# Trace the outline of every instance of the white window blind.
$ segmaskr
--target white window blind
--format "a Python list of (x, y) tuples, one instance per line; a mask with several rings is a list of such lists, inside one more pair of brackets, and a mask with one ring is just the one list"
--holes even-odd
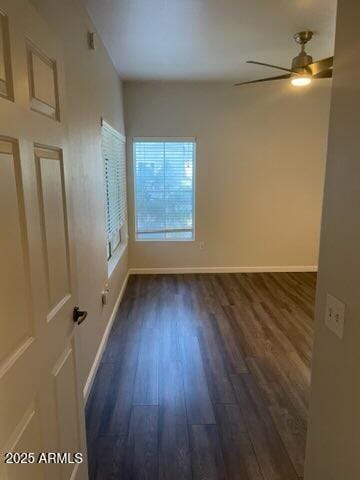
[(141, 240), (190, 240), (194, 238), (195, 154), (196, 146), (194, 139), (134, 139), (134, 162), (136, 239)]
[(104, 162), (105, 180), (105, 197), (106, 211), (106, 228), (109, 244), (109, 256), (111, 256), (111, 251), (117, 246), (113, 243), (119, 243), (121, 239), (120, 231), (126, 221), (127, 213), (126, 176), (126, 149), (125, 138), (108, 124), (102, 121), (102, 153)]

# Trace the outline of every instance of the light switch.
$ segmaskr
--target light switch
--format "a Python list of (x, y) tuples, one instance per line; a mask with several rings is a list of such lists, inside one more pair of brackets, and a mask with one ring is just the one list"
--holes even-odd
[(325, 323), (331, 331), (333, 331), (340, 339), (343, 337), (343, 333), (345, 316), (345, 304), (339, 300), (335, 297), (327, 293), (326, 304), (325, 319)]

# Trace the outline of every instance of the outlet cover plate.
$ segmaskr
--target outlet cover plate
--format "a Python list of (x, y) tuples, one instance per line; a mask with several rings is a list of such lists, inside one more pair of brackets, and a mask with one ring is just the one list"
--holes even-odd
[(342, 340), (343, 335), (345, 315), (345, 304), (335, 297), (327, 293), (326, 303), (325, 318), (325, 323), (330, 330), (334, 333)]

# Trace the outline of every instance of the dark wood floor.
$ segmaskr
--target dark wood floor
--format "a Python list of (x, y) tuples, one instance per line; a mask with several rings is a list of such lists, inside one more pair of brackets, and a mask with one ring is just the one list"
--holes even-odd
[(235, 274), (131, 276), (104, 354), (86, 409), (90, 478), (96, 480), (135, 479), (188, 480), (290, 480), (302, 478), (303, 471), (313, 333), (312, 323), (316, 276), (310, 273)]

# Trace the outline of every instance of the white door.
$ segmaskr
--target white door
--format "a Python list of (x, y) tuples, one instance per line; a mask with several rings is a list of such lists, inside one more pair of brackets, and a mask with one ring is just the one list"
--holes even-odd
[[(71, 216), (68, 189), (68, 162), (63, 62), (61, 47), (50, 27), (37, 13), (27, 0), (0, 0), (0, 280), (0, 480), (62, 480), (87, 478), (83, 408), (81, 392), (77, 385), (75, 339), (79, 326), (73, 322), (73, 309), (77, 303), (71, 225)], [(61, 457), (39, 456), (40, 452), (69, 454)], [(73, 456), (77, 452), (84, 454), (84, 463), (77, 463)], [(16, 463), (5, 463), (6, 452), (24, 453), (20, 455), (7, 455), (7, 459)], [(66, 462), (46, 464), (39, 461)]]

